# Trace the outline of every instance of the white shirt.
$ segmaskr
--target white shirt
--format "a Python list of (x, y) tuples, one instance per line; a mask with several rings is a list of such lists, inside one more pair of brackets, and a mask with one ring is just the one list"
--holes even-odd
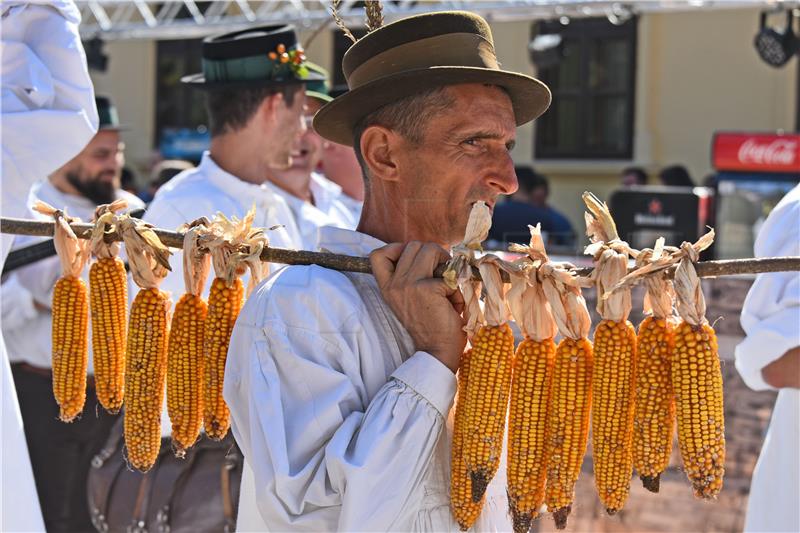
[[(301, 239), (299, 247), (305, 250), (318, 251), (319, 229), (325, 226), (333, 226), (348, 229), (355, 229), (358, 221), (353, 221), (349, 211), (338, 199), (341, 192), (324, 184), (322, 177), (312, 172), (310, 188), (314, 200), (313, 204), (297, 197), (269, 182), (265, 184), (274, 194), (284, 199), (289, 207), (294, 217)], [(332, 183), (333, 187), (339, 187)]]
[(345, 229), (354, 229), (358, 224), (360, 216), (360, 210), (358, 216), (354, 216), (353, 212), (347, 201), (351, 199), (345, 194), (340, 186), (327, 178), (322, 174), (314, 172), (311, 176), (310, 188), (318, 208), (336, 218), (347, 223)]
[[(148, 207), (143, 219), (159, 228), (175, 231), (180, 225), (204, 216), (211, 218), (219, 211), (229, 218), (235, 216), (241, 219), (254, 204), (256, 208), (254, 226), (267, 228), (277, 225), (284, 225), (276, 230), (266, 232), (271, 246), (285, 248), (296, 249), (301, 246), (302, 240), (291, 210), (283, 197), (276, 194), (268, 184), (257, 185), (246, 182), (221, 169), (206, 151), (198, 168), (184, 171), (159, 189), (154, 199)], [(171, 271), (160, 286), (162, 290), (170, 292), (175, 302), (185, 291), (181, 250), (172, 249), (173, 254), (170, 259)], [(207, 297), (214, 275), (213, 268), (203, 295)], [(246, 274), (243, 280), (246, 286), (248, 278)]]
[[(33, 181), (54, 171), (80, 152), (96, 131), (98, 121), (93, 88), (88, 72), (78, 30), (80, 15), (73, 1), (55, 1), (50, 6), (6, 1), (0, 7), (0, 53), (2, 60), (0, 70), (2, 125), (3, 130), (1, 166), (2, 192), (0, 206), (3, 216), (24, 216), (27, 193)], [(4, 345), (0, 342), (2, 413), (2, 470), (0, 478), (0, 531), (43, 531), (44, 527), (33, 478), (18, 404)], [(4, 262), (14, 237), (3, 234), (0, 238), (0, 267)]]
[[(779, 390), (768, 431), (752, 479), (745, 526), (745, 531), (759, 532), (774, 531), (800, 531), (800, 452), (800, 388), (784, 388)], [(756, 390), (772, 389), (764, 380), (761, 373), (764, 367), (781, 357), (787, 351), (800, 345), (800, 273), (796, 272), (762, 274), (757, 277), (746, 298), (740, 320), (747, 337), (735, 348), (736, 367), (747, 385)], [(760, 257), (783, 256), (800, 256), (800, 184), (783, 198), (770, 214), (759, 233), (755, 245), (755, 256)]]
[[(233, 333), (226, 368), (224, 396), (231, 410), (233, 434), (254, 474), (257, 503), (264, 524), (259, 530), (282, 531), (459, 531), (449, 509), (449, 481), (451, 430), (448, 417), (456, 390), (456, 376), (429, 353), (414, 350), (410, 336), (384, 302), (373, 276), (362, 274), (345, 274), (315, 266), (291, 266), (276, 273), (253, 293), (241, 313)], [(510, 530), (505, 501), (505, 471), (503, 465), (487, 491), (487, 504), (475, 527), (475, 531)], [(333, 252), (363, 256), (384, 244), (370, 236), (327, 226), (321, 230), (320, 246)]]
[[(4, 320), (12, 314), (15, 302), (30, 300), (31, 305), (36, 302), (50, 308), (55, 284), (62, 274), (61, 262), (56, 255), (17, 270), (12, 273), (2, 287), (4, 297), (2, 303), (3, 320), (2, 329), (10, 362), (23, 362), (42, 368), (51, 368), (52, 344), (52, 312), (35, 307), (33, 315), (26, 320)], [(36, 200), (41, 200), (58, 209), (65, 209), (68, 215), (77, 217), (86, 222), (91, 221), (97, 205), (83, 196), (61, 192), (48, 180), (44, 180), (32, 186), (27, 204), (31, 207)], [(125, 199), (128, 203), (128, 210), (142, 209), (145, 205), (140, 199), (124, 190), (118, 190), (115, 195), (119, 199)], [(15, 240), (15, 247), (28, 245), (47, 239), (41, 238), (27, 238)], [(28, 213), (28, 218), (37, 218), (48, 221), (52, 219), (32, 210)], [(89, 360), (88, 373), (93, 374), (93, 362), (91, 341), (89, 343)], [(89, 264), (83, 269), (82, 276), (84, 282), (88, 285)], [(91, 320), (89, 326), (89, 339), (91, 339)]]

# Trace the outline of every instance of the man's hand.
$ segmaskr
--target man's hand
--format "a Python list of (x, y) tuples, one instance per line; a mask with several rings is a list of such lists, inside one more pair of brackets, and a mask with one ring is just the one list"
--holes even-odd
[(780, 358), (774, 361), (762, 369), (762, 376), (765, 382), (771, 386), (777, 388), (800, 388), (800, 345), (785, 352)]
[(443, 280), (432, 277), (435, 267), (451, 258), (442, 247), (431, 243), (411, 242), (406, 244), (398, 243), (390, 244), (371, 253), (370, 258), (373, 272), (385, 300), (412, 337), (416, 350), (428, 352), (455, 372), (466, 343), (466, 335), (463, 329), (465, 323), (461, 315), (464, 307), (464, 300), (459, 290), (450, 289)]

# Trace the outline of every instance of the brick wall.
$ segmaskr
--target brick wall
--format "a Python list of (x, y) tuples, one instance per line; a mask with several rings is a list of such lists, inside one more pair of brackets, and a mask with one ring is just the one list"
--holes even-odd
[[(741, 531), (743, 527), (750, 481), (774, 404), (775, 394), (770, 392), (755, 392), (747, 388), (739, 376), (733, 364), (733, 348), (743, 335), (739, 323), (739, 313), (751, 281), (743, 278), (727, 278), (703, 282), (708, 306), (707, 316), (712, 323), (720, 317), (715, 326), (720, 335), (720, 356), (722, 360), (727, 450), (725, 483), (718, 501), (708, 502), (695, 499), (682, 468), (676, 441), (669, 469), (662, 475), (660, 492), (654, 495), (643, 488), (637, 476), (632, 479), (630, 496), (624, 509), (613, 517), (607, 515), (596, 494), (592, 472), (591, 445), (584, 462), (567, 531), (620, 532), (646, 532), (699, 531), (732, 532)], [(536, 522), (535, 532), (556, 532), (551, 516), (545, 515)], [(634, 312), (631, 318), (636, 325), (641, 318), (641, 290), (634, 293)], [(588, 290), (585, 294), (596, 325), (597, 317), (594, 313), (594, 291)]]

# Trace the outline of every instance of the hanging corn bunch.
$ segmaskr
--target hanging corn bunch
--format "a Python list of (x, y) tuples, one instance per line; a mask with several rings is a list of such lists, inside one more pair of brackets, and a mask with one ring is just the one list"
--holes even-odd
[[(456, 400), (451, 455), (451, 508), (453, 515), (461, 530), (465, 531), (472, 527), (480, 515), (485, 499), (483, 494), (477, 501), (473, 501), (472, 481), (464, 453), (464, 448), (467, 434), (469, 406), (467, 400), (467, 392), (470, 382), (472, 350), (468, 350), (462, 355), (458, 372), (458, 388)], [(449, 263), (444, 275), (446, 282), (453, 288), (460, 287), (465, 303), (466, 332), (470, 337), (475, 333), (483, 319), (483, 313), (479, 302), (482, 283), (472, 279), (472, 264), (475, 260), (475, 252), (481, 250), (481, 242), (486, 239), (491, 222), (487, 207), (480, 201), (472, 210), (462, 244), (454, 248), (454, 259)]]
[(167, 343), (170, 300), (168, 294), (158, 289), (169, 268), (168, 258), (170, 253), (147, 224), (123, 215), (118, 222), (118, 228), (122, 235), (134, 280), (140, 289), (133, 302), (130, 313), (126, 353), (124, 435), (130, 464), (144, 473), (156, 462), (161, 440), (161, 420), (167, 359)]
[(260, 261), (259, 255), (268, 242), (262, 229), (252, 229), (256, 208), (252, 208), (242, 220), (235, 218), (229, 219), (218, 213), (212, 224), (215, 236), (208, 243), (216, 276), (212, 283), (209, 298), (203, 345), (204, 363), (204, 389), (203, 400), (205, 433), (213, 440), (222, 440), (230, 428), (230, 413), (223, 397), (223, 383), (227, 353), (233, 328), (244, 300), (244, 288), (241, 278), (247, 267), (251, 272), (248, 293), (262, 278), (266, 272), (266, 265)]
[(586, 248), (586, 253), (593, 256), (596, 266), (592, 275), (597, 289), (597, 310), (603, 320), (595, 328), (594, 343), (594, 356), (592, 422), (592, 448), (596, 488), (608, 514), (612, 515), (622, 509), (628, 497), (633, 465), (633, 450), (632, 445), (636, 374), (636, 334), (633, 326), (627, 319), (631, 309), (630, 289), (621, 290), (608, 297), (603, 296), (626, 275), (628, 258), (633, 252), (619, 237), (607, 206), (590, 193), (584, 193), (583, 199), (590, 212), (585, 214), (587, 229), (592, 244)]
[(538, 276), (538, 266), (547, 260), (539, 226), (531, 229), (531, 238), (529, 246), (512, 245), (511, 251), (527, 254), (537, 263), (526, 261), (524, 269), (511, 276), (511, 288), (508, 294), (508, 302), (513, 316), (525, 338), (516, 348), (513, 369), (508, 421), (507, 496), (515, 533), (527, 533), (544, 503), (547, 466), (547, 418), (556, 346), (554, 340), (557, 328)]
[(210, 269), (210, 257), (207, 250), (201, 245), (201, 241), (208, 233), (209, 222), (205, 219), (200, 219), (180, 229), (185, 231), (183, 255), (183, 269), (186, 291), (175, 306), (169, 334), (167, 364), (167, 407), (172, 426), (172, 449), (177, 457), (184, 457), (186, 450), (196, 442), (203, 425), (203, 395), (204, 361), (203, 346), (208, 306), (202, 294)]
[(633, 440), (634, 466), (645, 488), (653, 492), (659, 492), (661, 474), (668, 466), (671, 454), (675, 421), (675, 406), (671, 372), (674, 344), (675, 317), (673, 312), (674, 290), (660, 265), (666, 257), (663, 238), (658, 238), (654, 249), (641, 250), (637, 258), (637, 270), (623, 278), (605, 297), (615, 291), (631, 286), (641, 279), (647, 289), (644, 298), (644, 312), (646, 317), (639, 326), (637, 337), (637, 373)]
[(106, 205), (99, 206), (94, 214), (96, 220), (90, 242), (92, 254), (98, 259), (90, 266), (89, 277), (89, 289), (92, 331), (91, 335), (95, 384), (97, 398), (102, 407), (112, 414), (117, 414), (123, 405), (126, 337), (127, 324), (126, 320), (127, 304), (127, 276), (123, 262), (118, 256), (120, 248), (120, 242), (106, 242), (105, 237), (108, 233), (115, 231), (117, 219), (116, 213), (127, 208), (127, 202), (120, 199)]
[(546, 481), (545, 502), (554, 519), (557, 529), (565, 528), (574, 498), (574, 489), (579, 476), (588, 441), (590, 412), (592, 401), (593, 350), (588, 338), (591, 327), (591, 321), (580, 287), (588, 282), (575, 276), (567, 270), (567, 266), (546, 262), (539, 267), (538, 275), (542, 282), (542, 287), (559, 330), (564, 337), (557, 346), (554, 359), (551, 390), (548, 406), (546, 431), (547, 441), (546, 455), (548, 459)]
[(53, 392), (60, 409), (59, 419), (64, 422), (72, 422), (81, 412), (85, 404), (88, 360), (88, 310), (87, 287), (80, 277), (89, 255), (88, 241), (78, 239), (68, 223), (79, 221), (43, 202), (37, 201), (32, 209), (44, 215), (53, 217), (55, 223), (54, 244), (62, 266), (62, 276), (56, 283), (53, 294), (52, 307), (52, 350)]
[(696, 497), (706, 499), (716, 498), (722, 488), (724, 472), (725, 452), (725, 433), (723, 399), (723, 387), (716, 334), (705, 318), (705, 302), (700, 281), (692, 264), (698, 260), (699, 253), (713, 242), (714, 233), (712, 229), (695, 244), (683, 243), (679, 253), (681, 257), (674, 278), (678, 312), (682, 319), (675, 331), (675, 344), (672, 368), (672, 382), (675, 393), (679, 446), (685, 470)]

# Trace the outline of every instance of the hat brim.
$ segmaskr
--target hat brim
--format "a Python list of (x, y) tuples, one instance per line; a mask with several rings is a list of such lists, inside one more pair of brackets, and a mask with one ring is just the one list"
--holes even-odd
[(316, 99), (325, 103), (330, 103), (333, 99), (332, 97), (326, 94), (319, 92), (306, 90), (306, 96), (312, 98)]
[(412, 70), (378, 79), (351, 90), (328, 103), (316, 113), (313, 124), (316, 131), (324, 138), (343, 145), (352, 146), (354, 126), (365, 116), (397, 100), (432, 88), (456, 84), (477, 83), (496, 85), (505, 89), (510, 97), (518, 126), (534, 120), (546, 111), (551, 101), (551, 93), (547, 86), (535, 78), (520, 73), (477, 67), (443, 66)]
[(202, 90), (241, 89), (248, 88), (274, 86), (282, 86), (302, 84), (313, 81), (325, 81), (325, 76), (310, 71), (308, 77), (304, 79), (300, 79), (294, 78), (282, 80), (263, 79), (234, 81), (216, 81), (212, 82), (206, 81), (204, 73), (198, 73), (182, 77), (181, 82), (191, 87)]

